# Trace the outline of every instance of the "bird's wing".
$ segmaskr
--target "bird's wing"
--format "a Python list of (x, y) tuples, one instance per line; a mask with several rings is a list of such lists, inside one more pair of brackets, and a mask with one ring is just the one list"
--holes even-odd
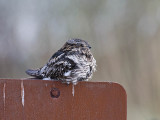
[(64, 54), (65, 53), (59, 50), (57, 52), (53, 54), (49, 61), (58, 57)]
[(58, 61), (56, 61), (53, 65), (51, 61), (51, 64), (48, 64), (48, 69), (46, 75), (47, 76), (53, 79), (59, 78), (59, 79), (63, 78), (67, 78), (71, 77), (71, 70), (74, 69), (75, 69), (76, 65), (73, 60), (67, 58), (63, 58), (61, 59)]
[(70, 74), (71, 76), (71, 70), (75, 68), (76, 64), (74, 61), (68, 58), (67, 58), (65, 53), (60, 51), (58, 51), (54, 54), (53, 55), (45, 66), (41, 68), (40, 73), (41, 74), (43, 75), (43, 78), (46, 77), (48, 78), (49, 77), (52, 79), (71, 77)]

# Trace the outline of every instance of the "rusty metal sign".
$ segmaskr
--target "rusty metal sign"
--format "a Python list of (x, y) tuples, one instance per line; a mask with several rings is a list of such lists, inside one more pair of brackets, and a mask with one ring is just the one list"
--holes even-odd
[(81, 82), (75, 86), (63, 84), (59, 82), (48, 81), (38, 80), (4, 79), (0, 79), (0, 120), (126, 120), (127, 114), (127, 108), (126, 93), (123, 87), (117, 83), (101, 82)]

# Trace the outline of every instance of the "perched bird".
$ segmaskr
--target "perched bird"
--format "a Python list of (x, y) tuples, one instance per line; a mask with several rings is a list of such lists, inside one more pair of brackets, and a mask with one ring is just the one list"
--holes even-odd
[(44, 67), (38, 68), (40, 69), (32, 70), (30, 69), (26, 71), (27, 74), (36, 78), (43, 79), (51, 79), (61, 81), (68, 84), (73, 83), (73, 85), (75, 85), (80, 81), (88, 81), (89, 78), (91, 78), (93, 73), (96, 69), (96, 61), (93, 56), (90, 50), (91, 48), (91, 47), (86, 41), (79, 39), (71, 39), (67, 41), (61, 49), (60, 49), (52, 56)]

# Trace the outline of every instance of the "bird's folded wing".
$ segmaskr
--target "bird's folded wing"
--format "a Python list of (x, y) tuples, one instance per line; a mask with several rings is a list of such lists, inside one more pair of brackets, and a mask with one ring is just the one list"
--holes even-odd
[(72, 70), (76, 68), (76, 63), (74, 63), (74, 61), (68, 58), (62, 58), (62, 59), (53, 63), (51, 60), (47, 65), (47, 69), (45, 69), (46, 71), (46, 75), (47, 77), (56, 78), (63, 78), (70, 77), (71, 73)]

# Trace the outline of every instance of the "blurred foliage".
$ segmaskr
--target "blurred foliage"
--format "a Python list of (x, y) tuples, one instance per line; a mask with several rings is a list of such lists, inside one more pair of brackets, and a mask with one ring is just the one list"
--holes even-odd
[(80, 38), (86, 40), (91, 44), (93, 53), (97, 61), (97, 71), (94, 75), (92, 81), (111, 81), (121, 83), (125, 88), (128, 95), (128, 120), (156, 120), (160, 119), (160, 66), (160, 0), (51, 0), (29, 0), (25, 1), (15, 0), (12, 1), (0, 0), (0, 78), (18, 78), (29, 77), (25, 74), (25, 70), (29, 68), (36, 68), (44, 65), (51, 55), (59, 49), (65, 42), (67, 40), (71, 38)]

